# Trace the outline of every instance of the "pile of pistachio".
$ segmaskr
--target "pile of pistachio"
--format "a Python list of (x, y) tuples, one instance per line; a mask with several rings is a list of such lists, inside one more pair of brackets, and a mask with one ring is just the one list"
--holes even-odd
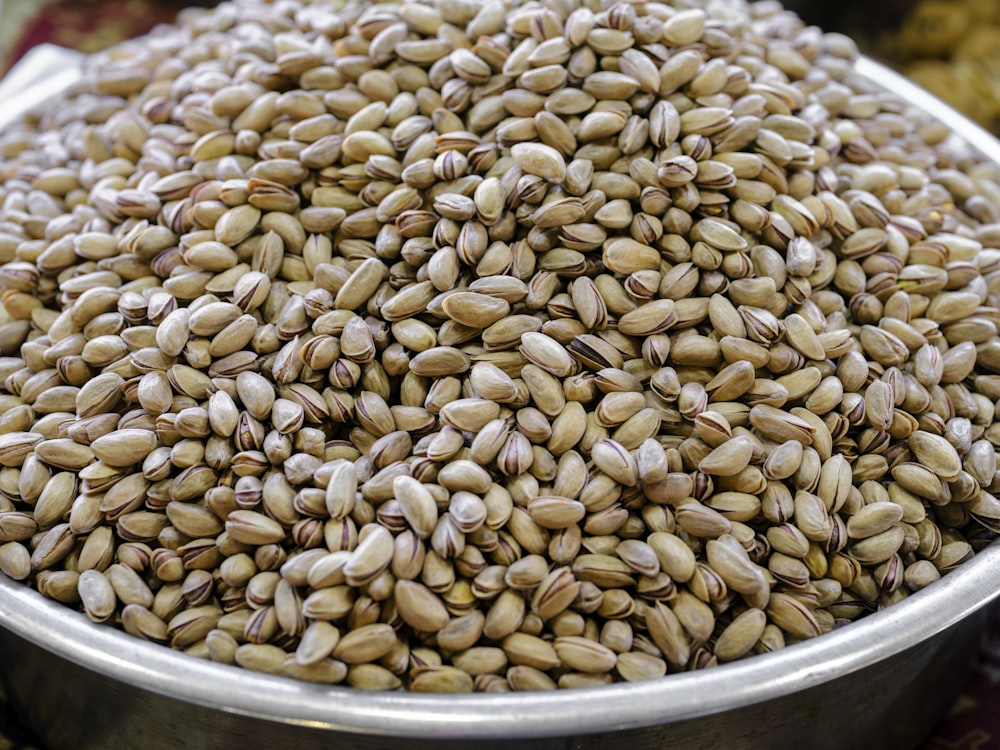
[(178, 25), (88, 60), (84, 79), (51, 108), (0, 135), (0, 570), (100, 622), (213, 661), (319, 682), (416, 691), (516, 691), (599, 685), (715, 665), (820, 635), (930, 585), (1000, 533), (995, 414), (1000, 392), (1000, 171), (957, 150), (940, 124), (852, 72), (853, 43), (806, 26), (774, 2), (419, 1), (334, 7), (325, 2), (240, 0), (182, 16)]

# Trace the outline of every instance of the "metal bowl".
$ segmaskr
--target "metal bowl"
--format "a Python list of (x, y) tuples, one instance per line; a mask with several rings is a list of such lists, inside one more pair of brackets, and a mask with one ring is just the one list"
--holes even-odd
[(976, 656), (986, 621), (986, 604), (1000, 592), (1000, 544), (993, 544), (940, 582), (894, 606), (819, 638), (709, 670), (673, 675), (654, 681), (568, 691), (447, 696), (404, 693), (368, 693), (348, 688), (309, 685), (196, 659), (89, 622), (84, 616), (0, 576), (0, 652), (6, 689), (25, 720), (51, 748), (80, 748), (164, 750), (179, 748), (330, 748), (444, 750), (451, 748), (686, 748), (844, 748), (912, 748), (947, 710)]
[[(194, 748), (406, 748), (410, 750), (461, 748), (705, 748), (862, 747), (911, 749), (946, 711), (974, 661), (986, 623), (986, 605), (1000, 593), (1000, 541), (988, 547), (943, 580), (895, 605), (816, 639), (714, 669), (668, 676), (654, 681), (548, 693), (477, 694), (452, 696), (366, 692), (306, 684), (195, 659), (90, 622), (82, 615), (0, 575), (0, 678), (25, 721), (53, 748), (155, 749)], [(1000, 164), (1000, 144), (982, 129), (884, 67), (862, 58), (856, 69), (942, 119), (984, 156)]]

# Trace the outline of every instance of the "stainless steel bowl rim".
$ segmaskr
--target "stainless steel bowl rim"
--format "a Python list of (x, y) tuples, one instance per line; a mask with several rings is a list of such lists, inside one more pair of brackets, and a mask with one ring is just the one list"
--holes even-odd
[(866, 667), (921, 643), (986, 605), (1000, 593), (1000, 542), (991, 545), (937, 583), (886, 609), (816, 639), (712, 669), (671, 675), (658, 680), (587, 689), (534, 693), (427, 695), (403, 692), (373, 693), (344, 687), (312, 685), (197, 659), (90, 622), (85, 616), (0, 575), (0, 625), (32, 643), (87, 668), (150, 691), (221, 710), (330, 729), (399, 737), (478, 738), (538, 737), (599, 732), (654, 725), (703, 716), (802, 691)]
[[(1000, 540), (933, 585), (888, 608), (818, 638), (713, 669), (671, 675), (658, 680), (565, 691), (502, 694), (426, 695), (402, 692), (374, 693), (343, 687), (313, 685), (197, 659), (93, 623), (82, 614), (0, 575), (0, 627), (66, 660), (138, 688), (219, 710), (330, 730), (396, 737), (491, 739), (577, 735), (637, 728), (706, 716), (816, 687), (916, 646), (985, 606), (1000, 594)], [(855, 63), (857, 73), (876, 81), (918, 107), (932, 112), (987, 159), (1000, 164), (1000, 143), (980, 127), (907, 80), (865, 57)]]

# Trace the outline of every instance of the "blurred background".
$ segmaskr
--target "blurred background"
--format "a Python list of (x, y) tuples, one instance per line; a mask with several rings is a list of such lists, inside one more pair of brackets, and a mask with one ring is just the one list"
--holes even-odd
[(172, 22), (183, 7), (217, 5), (213, 0), (0, 0), (0, 73), (5, 72), (28, 50), (35, 45), (47, 42), (86, 52), (98, 51), (119, 42), (148, 32), (157, 24)]

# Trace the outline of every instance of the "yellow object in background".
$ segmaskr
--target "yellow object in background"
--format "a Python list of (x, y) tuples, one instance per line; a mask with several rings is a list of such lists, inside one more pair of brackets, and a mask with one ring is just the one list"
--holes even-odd
[(996, 0), (921, 0), (904, 19), (897, 33), (884, 40), (883, 53), (915, 81), (980, 123), (1000, 134), (1000, 2)]
[(898, 37), (900, 52), (906, 57), (947, 57), (968, 32), (971, 14), (964, 4), (955, 3), (950, 0), (924, 0), (918, 4), (911, 14), (905, 18)]

